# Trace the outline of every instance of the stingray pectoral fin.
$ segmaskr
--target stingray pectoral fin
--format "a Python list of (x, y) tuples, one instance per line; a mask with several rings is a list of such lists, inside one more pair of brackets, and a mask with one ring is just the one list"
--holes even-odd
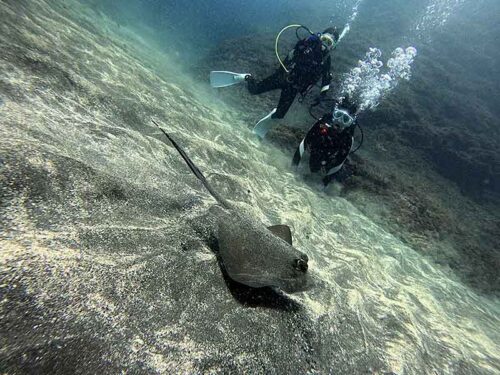
[(291, 245), (292, 245), (292, 236), (290, 228), (286, 225), (274, 225), (267, 228), (274, 234), (274, 235), (282, 239)]

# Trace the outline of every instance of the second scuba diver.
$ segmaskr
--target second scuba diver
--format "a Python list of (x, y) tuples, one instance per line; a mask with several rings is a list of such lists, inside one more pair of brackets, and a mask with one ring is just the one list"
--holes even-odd
[[(211, 72), (210, 79), (213, 87), (224, 87), (246, 80), (248, 90), (251, 94), (255, 95), (281, 88), (281, 93), (278, 106), (256, 124), (253, 130), (259, 137), (264, 138), (267, 132), (277, 124), (277, 120), (284, 118), (298, 93), (304, 97), (318, 81), (322, 79), (322, 86), (320, 92), (320, 97), (324, 97), (329, 89), (331, 80), (331, 62), (330, 51), (334, 49), (339, 39), (339, 35), (335, 27), (329, 27), (321, 33), (314, 34), (307, 29), (311, 35), (298, 41), (293, 49), (282, 62), (279, 58), (276, 41), (276, 52), (281, 66), (270, 76), (258, 82), (252, 75), (220, 71)], [(278, 36), (289, 27), (306, 28), (299, 25), (292, 25), (283, 29)]]
[(298, 168), (301, 161), (308, 159), (309, 169), (311, 173), (318, 173), (322, 176), (322, 180), (325, 187), (334, 179), (338, 179), (342, 174), (342, 170), (349, 154), (355, 152), (360, 146), (353, 150), (354, 136), (354, 131), (357, 124), (355, 114), (357, 110), (356, 105), (350, 104), (348, 100), (344, 100), (343, 103), (337, 103), (333, 111), (326, 114), (319, 119), (310, 129), (299, 145), (294, 155), (292, 162), (292, 166)]

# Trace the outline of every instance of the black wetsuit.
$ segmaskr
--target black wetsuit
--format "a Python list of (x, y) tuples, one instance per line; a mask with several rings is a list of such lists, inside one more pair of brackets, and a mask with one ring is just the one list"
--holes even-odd
[[(309, 167), (311, 172), (316, 173), (318, 172), (324, 174), (323, 182), (326, 186), (334, 177), (340, 171), (341, 167), (349, 155), (353, 142), (353, 137), (355, 128), (354, 124), (342, 131), (337, 130), (336, 127), (330, 125), (333, 119), (331, 113), (324, 116), (314, 124), (308, 132), (295, 153), (291, 165), (298, 166), (304, 152), (308, 150), (309, 156)], [(340, 167), (337, 171), (332, 172), (336, 167)]]
[(331, 58), (328, 50), (323, 50), (321, 41), (316, 34), (305, 39), (298, 41), (296, 45), (284, 62), (290, 72), (287, 74), (281, 65), (275, 73), (261, 81), (257, 81), (251, 77), (247, 80), (249, 92), (254, 95), (277, 89), (282, 89), (276, 112), (271, 117), (280, 119), (283, 118), (289, 109), (298, 93), (305, 95), (310, 88), (322, 77), (322, 86), (321, 93), (324, 94), (329, 89), (329, 85), (331, 81)]

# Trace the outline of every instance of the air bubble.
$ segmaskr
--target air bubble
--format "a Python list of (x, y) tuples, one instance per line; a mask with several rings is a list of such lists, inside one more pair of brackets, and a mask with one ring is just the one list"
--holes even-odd
[(358, 66), (353, 68), (345, 77), (342, 86), (342, 95), (348, 95), (356, 101), (360, 109), (363, 110), (376, 107), (381, 99), (394, 89), (400, 80), (409, 80), (411, 76), (411, 65), (414, 59), (417, 54), (417, 50), (413, 47), (409, 47), (405, 49), (398, 47), (392, 52), (391, 57), (387, 62), (385, 70), (383, 62), (380, 59), (382, 55), (382, 50), (375, 48), (370, 48), (363, 60), (359, 60)]

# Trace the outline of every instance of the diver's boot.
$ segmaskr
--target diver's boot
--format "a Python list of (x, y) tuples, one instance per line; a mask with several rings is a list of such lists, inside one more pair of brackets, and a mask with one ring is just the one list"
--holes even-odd
[(266, 136), (267, 132), (277, 125), (278, 124), (280, 119), (277, 119), (272, 117), (275, 113), (277, 109), (275, 107), (272, 111), (258, 122), (253, 129), (253, 132), (256, 134), (262, 139)]
[(240, 74), (242, 73), (237, 73), (226, 71), (210, 71), (210, 82), (211, 86), (215, 88), (231, 86), (245, 81), (251, 74), (246, 73)]
[(249, 75), (246, 75), (245, 80), (247, 83), (247, 88), (250, 94), (254, 95), (259, 94), (258, 88), (257, 81), (251, 74), (247, 74)]

